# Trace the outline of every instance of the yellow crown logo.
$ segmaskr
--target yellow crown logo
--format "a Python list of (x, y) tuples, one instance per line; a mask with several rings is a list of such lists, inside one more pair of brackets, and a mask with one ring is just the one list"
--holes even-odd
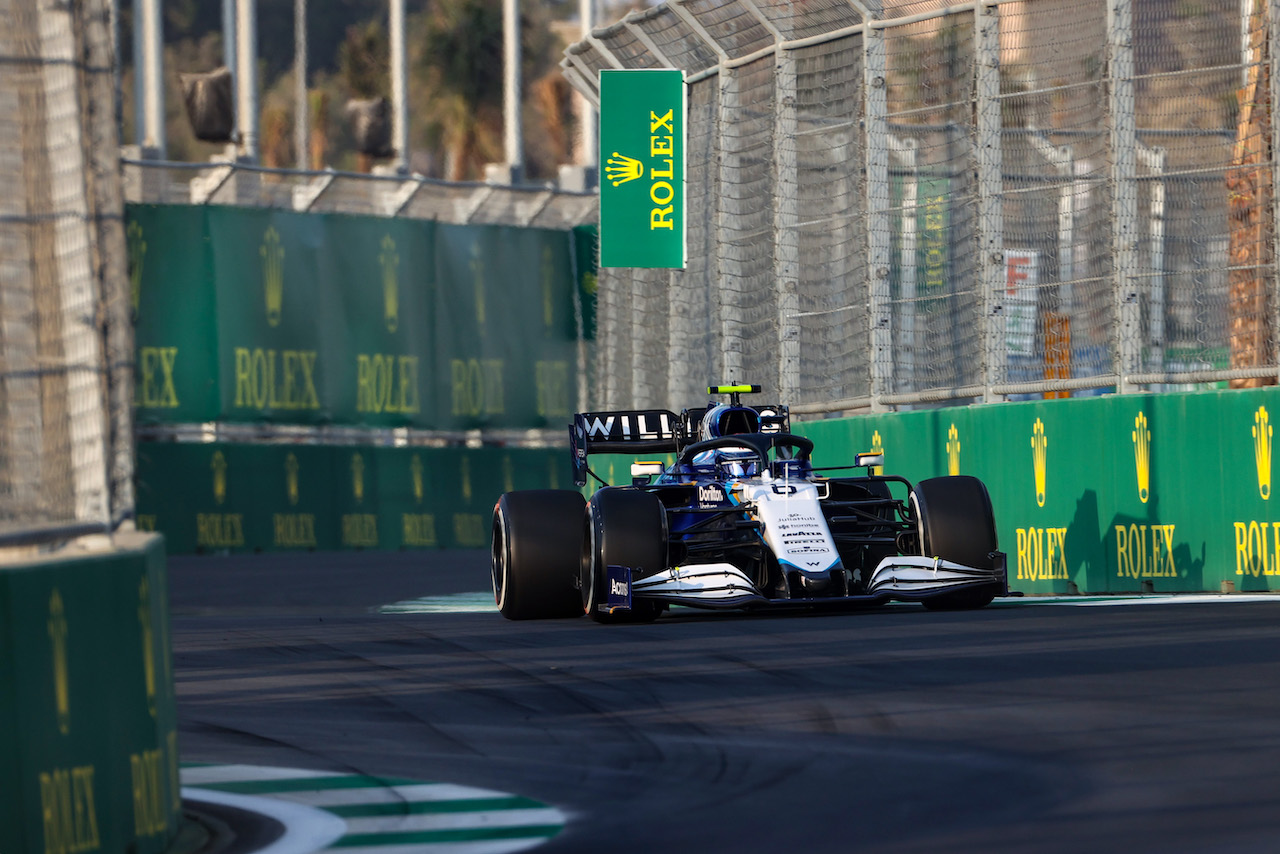
[(363, 458), (361, 454), (355, 453), (352, 458), (351, 465), (352, 473), (353, 495), (357, 503), (362, 503), (364, 492), (364, 472), (365, 466)]
[(397, 274), (399, 258), (394, 240), (388, 235), (381, 242), (382, 251), (379, 257), (382, 270), (382, 277), (384, 304), (384, 311), (386, 326), (389, 332), (394, 333), (398, 327), (398, 283)]
[(1033, 428), (1033, 435), (1031, 441), (1033, 452), (1034, 477), (1037, 505), (1043, 508), (1046, 498), (1047, 440), (1043, 422), (1038, 417)]
[(462, 495), (465, 503), (470, 504), (473, 494), (472, 490), (470, 458), (464, 456), (461, 461), (461, 470), (460, 474)]
[(297, 505), (299, 498), (299, 472), (300, 466), (295, 454), (288, 453), (285, 460), (286, 486), (287, 496), (288, 500), (291, 505)]
[(144, 261), (147, 248), (142, 227), (135, 221), (129, 223), (127, 231), (127, 250), (131, 291), (131, 303), (135, 316), (139, 310)]
[(948, 475), (955, 476), (960, 473), (960, 450), (961, 446), (958, 436), (958, 430), (954, 423), (950, 425), (946, 446), (946, 450), (948, 455)]
[(1252, 430), (1254, 441), (1255, 460), (1257, 469), (1259, 492), (1263, 500), (1269, 500), (1271, 488), (1271, 462), (1273, 427), (1269, 423), (1269, 416), (1264, 406), (1260, 406), (1254, 416), (1255, 424)]
[(605, 171), (607, 179), (616, 187), (626, 182), (640, 178), (643, 174), (643, 166), (638, 160), (622, 155), (615, 151), (612, 156), (607, 159)]
[(52, 664), (56, 714), (59, 731), (64, 735), (69, 734), (70, 719), (69, 704), (69, 685), (67, 643), (68, 627), (62, 598), (58, 589), (54, 588), (51, 595), (49, 605), (49, 614), (47, 626), (52, 648)]
[(215, 451), (211, 460), (211, 468), (213, 472), (213, 492), (216, 503), (221, 504), (225, 501), (227, 485), (227, 463), (222, 451)]
[[(878, 430), (873, 432), (871, 447), (870, 453), (884, 455), (883, 440)], [(873, 470), (874, 474), (879, 475), (883, 474), (884, 466), (876, 466)]]
[(148, 580), (144, 577), (140, 580), (138, 615), (140, 621), (145, 689), (150, 717), (156, 717), (156, 687), (157, 683), (151, 615)]
[(412, 457), (410, 466), (413, 488), (413, 492), (416, 503), (421, 503), (424, 497), (424, 467), (419, 455), (416, 454)]
[(285, 253), (279, 233), (272, 227), (268, 227), (259, 251), (263, 261), (263, 278), (265, 294), (267, 322), (273, 327), (279, 325), (282, 308), (284, 277), (284, 259)]
[(1143, 504), (1147, 503), (1150, 493), (1149, 487), (1150, 471), (1150, 444), (1152, 435), (1148, 427), (1148, 423), (1144, 413), (1140, 411), (1135, 420), (1135, 429), (1132, 433), (1134, 448), (1139, 498)]

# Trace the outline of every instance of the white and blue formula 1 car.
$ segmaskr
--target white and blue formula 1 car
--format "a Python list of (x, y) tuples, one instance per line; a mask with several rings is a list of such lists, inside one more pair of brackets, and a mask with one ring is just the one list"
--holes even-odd
[[(742, 405), (741, 394), (760, 392), (760, 386), (711, 386), (709, 394), (728, 394), (730, 401), (676, 414), (665, 410), (578, 413), (570, 428), (575, 480), (581, 488), (590, 475), (603, 485), (588, 500), (575, 490), (530, 490), (505, 493), (494, 508), (492, 552), (493, 586), (498, 609), (509, 620), (588, 616), (600, 622), (650, 621), (674, 604), (709, 609), (831, 609), (865, 607), (894, 600), (920, 603), (931, 609), (975, 609), (1008, 592), (1005, 554), (998, 551), (992, 507), (986, 487), (977, 477), (949, 476), (912, 483), (901, 477), (872, 474), (884, 454), (858, 454), (849, 466), (817, 469), (811, 464), (812, 440), (791, 433), (787, 407)], [(609, 486), (591, 471), (587, 460), (591, 453), (674, 454), (675, 463), (633, 463), (631, 486)], [(830, 476), (862, 468), (863, 475)]]

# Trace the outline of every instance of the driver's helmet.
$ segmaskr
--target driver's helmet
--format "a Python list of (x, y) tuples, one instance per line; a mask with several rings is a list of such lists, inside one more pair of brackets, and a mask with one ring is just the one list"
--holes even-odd
[(701, 434), (703, 440), (725, 436), (760, 432), (759, 414), (753, 408), (726, 404), (720, 404), (709, 409), (701, 420)]
[(709, 473), (719, 473), (729, 477), (742, 478), (753, 477), (759, 475), (759, 457), (757, 452), (744, 448), (719, 448), (698, 453), (694, 456), (693, 463), (695, 471)]

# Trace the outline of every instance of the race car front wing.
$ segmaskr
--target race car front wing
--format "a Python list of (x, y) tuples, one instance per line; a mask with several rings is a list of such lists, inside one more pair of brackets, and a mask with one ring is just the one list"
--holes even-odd
[[(709, 609), (731, 609), (836, 608), (874, 605), (889, 601), (918, 602), (963, 591), (994, 588), (996, 596), (1008, 594), (1006, 554), (993, 551), (990, 568), (972, 567), (939, 558), (916, 556), (894, 556), (883, 559), (873, 572), (863, 594), (836, 597), (779, 599), (765, 597), (745, 573), (727, 562), (676, 566), (642, 579), (628, 580), (632, 597)], [(612, 577), (621, 580), (631, 574), (623, 567), (610, 567)]]

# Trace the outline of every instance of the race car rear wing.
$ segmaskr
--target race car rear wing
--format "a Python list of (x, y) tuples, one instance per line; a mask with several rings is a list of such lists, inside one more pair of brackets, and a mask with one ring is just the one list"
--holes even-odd
[(684, 437), (680, 417), (666, 409), (577, 413), (569, 429), (575, 485), (585, 486), (587, 477), (587, 456), (593, 453), (622, 453), (626, 454), (677, 453)]

